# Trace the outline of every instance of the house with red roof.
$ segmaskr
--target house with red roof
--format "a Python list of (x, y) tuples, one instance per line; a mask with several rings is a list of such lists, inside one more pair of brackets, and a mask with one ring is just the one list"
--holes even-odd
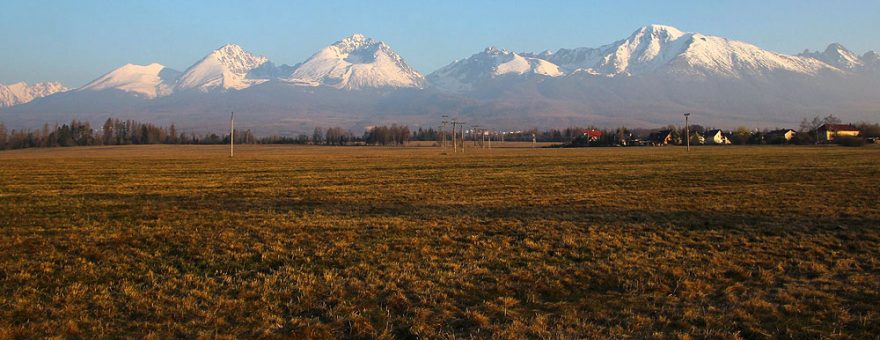
[(860, 131), (854, 126), (850, 124), (825, 124), (818, 128), (817, 135), (819, 142), (830, 142), (835, 140), (835, 138), (844, 137), (857, 137), (860, 135)]
[(589, 142), (594, 142), (598, 140), (603, 136), (603, 132), (599, 130), (595, 129), (588, 129), (583, 131), (583, 137)]

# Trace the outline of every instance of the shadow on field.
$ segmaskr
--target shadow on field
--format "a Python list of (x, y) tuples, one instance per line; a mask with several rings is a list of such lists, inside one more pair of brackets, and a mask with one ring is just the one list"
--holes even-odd
[[(714, 230), (747, 229), (776, 234), (819, 229), (831, 230), (873, 227), (880, 224), (880, 220), (871, 216), (794, 216), (791, 212), (777, 211), (773, 214), (762, 212), (671, 209), (653, 208), (646, 205), (629, 207), (605, 206), (591, 206), (587, 203), (555, 204), (518, 204), (514, 201), (494, 204), (453, 204), (411, 201), (364, 201), (336, 200), (332, 198), (272, 197), (242, 197), (224, 194), (199, 196), (140, 193), (130, 194), (117, 194), (91, 193), (76, 199), (102, 205), (101, 209), (80, 209), (76, 214), (86, 214), (88, 219), (133, 220), (173, 219), (177, 216), (209, 216), (224, 213), (258, 217), (262, 215), (288, 215), (292, 217), (314, 214), (358, 220), (363, 219), (390, 218), (414, 221), (441, 221), (445, 225), (492, 223), (495, 219), (523, 223), (539, 223), (543, 221), (550, 223), (568, 222), (589, 225), (618, 224), (637, 224), (649, 226), (675, 226), (680, 228)], [(64, 215), (70, 211), (59, 211), (55, 215)], [(51, 208), (42, 214), (52, 214)], [(72, 207), (56, 207), (65, 210)]]

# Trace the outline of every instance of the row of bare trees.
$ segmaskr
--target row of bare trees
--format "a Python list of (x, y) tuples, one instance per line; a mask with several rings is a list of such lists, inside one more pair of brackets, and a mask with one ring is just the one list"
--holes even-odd
[[(50, 126), (46, 123), (41, 129), (11, 130), (0, 123), (0, 150), (39, 147), (145, 144), (220, 144), (229, 142), (229, 135), (187, 133), (179, 131), (175, 125), (163, 126), (131, 120), (107, 119), (99, 129), (94, 129), (89, 122), (74, 120), (67, 124)], [(366, 130), (362, 136), (357, 136), (349, 130), (338, 127), (332, 127), (325, 130), (320, 127), (314, 129), (312, 136), (301, 134), (295, 137), (281, 136), (271, 136), (256, 138), (249, 130), (235, 133), (235, 143), (342, 145), (362, 144), (373, 145), (402, 145), (411, 140), (439, 140), (442, 133), (431, 128), (412, 131), (406, 125), (373, 126)], [(632, 141), (646, 138), (658, 129), (630, 129), (623, 127), (615, 129), (601, 129), (590, 126), (542, 130), (534, 129), (504, 133), (503, 138), (498, 131), (492, 133), (508, 141), (533, 141), (560, 142), (573, 145), (629, 145)], [(815, 116), (812, 120), (804, 119), (795, 138), (784, 143), (815, 144), (815, 133), (822, 124), (839, 124), (841, 120), (832, 114), (824, 117)], [(741, 127), (724, 133), (734, 144), (772, 144), (778, 142), (768, 137), (768, 132)], [(855, 123), (862, 136), (880, 137), (880, 123)], [(674, 140), (683, 140), (684, 128), (671, 125), (665, 129), (672, 131)], [(690, 125), (691, 139), (709, 129), (699, 125)], [(600, 138), (584, 139), (585, 130), (602, 130)]]
[(369, 128), (364, 135), (364, 142), (369, 145), (402, 145), (409, 140), (411, 136), (409, 128), (406, 126), (393, 124), (390, 126), (377, 126)]
[[(216, 134), (201, 134), (179, 132), (174, 124), (167, 126), (162, 126), (130, 120), (107, 119), (100, 129), (94, 129), (89, 122), (74, 120), (67, 124), (53, 125), (44, 124), (41, 129), (32, 130), (28, 129), (9, 130), (0, 122), (0, 149), (15, 149), (39, 147), (54, 147), (110, 145), (149, 144), (220, 144), (229, 142), (229, 135), (220, 136)], [(236, 133), (236, 143), (244, 144), (258, 142), (253, 134), (248, 130)]]

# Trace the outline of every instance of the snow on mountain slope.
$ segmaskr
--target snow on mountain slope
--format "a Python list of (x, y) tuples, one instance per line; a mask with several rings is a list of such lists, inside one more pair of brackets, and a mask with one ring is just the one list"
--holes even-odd
[(530, 55), (536, 58), (547, 60), (559, 66), (564, 72), (568, 74), (579, 71), (588, 71), (595, 65), (599, 64), (602, 60), (604, 56), (603, 50), (598, 48), (583, 47), (571, 49), (562, 49), (555, 51), (546, 51), (539, 54)]
[(390, 87), (421, 87), (424, 81), (424, 77), (405, 63), (403, 59), (386, 44), (366, 37), (360, 34), (355, 34), (320, 50), (296, 68), (286, 80), (297, 85), (314, 86), (327, 86), (343, 89), (356, 89)]
[(6, 85), (0, 84), (0, 107), (7, 107), (27, 103), (35, 99), (51, 95), (57, 93), (67, 91), (68, 88), (57, 82), (43, 82), (30, 85), (24, 82), (14, 83), (15, 84)]
[(781, 71), (813, 76), (823, 71), (835, 72), (839, 70), (816, 59), (796, 56), (790, 56), (764, 50), (747, 43), (694, 33), (686, 33), (670, 26), (650, 25), (638, 29), (627, 38), (598, 48), (561, 49), (555, 52), (529, 53), (513, 53), (492, 48), (441, 68), (428, 76), (428, 81), (436, 88), (451, 91), (467, 91), (483, 81), (505, 74), (530, 74), (557, 77), (579, 73), (604, 77), (624, 77), (654, 74), (671, 75), (689, 79), (721, 78), (726, 79), (763, 78)]
[(174, 82), (180, 73), (176, 70), (170, 69), (157, 63), (146, 65), (141, 65), (127, 64), (106, 74), (78, 89), (75, 91), (93, 91), (116, 90), (127, 92), (142, 97), (150, 99), (171, 94)]
[(528, 55), (524, 55), (493, 47), (488, 48), (466, 59), (456, 61), (436, 71), (427, 77), (430, 83), (434, 86), (444, 90), (459, 91), (471, 89), (476, 83), (497, 77), (509, 75), (520, 76), (536, 75), (550, 77), (556, 77), (564, 75), (563, 71), (554, 63)]
[(770, 73), (781, 71), (811, 76), (815, 76), (823, 71), (838, 71), (824, 63), (808, 58), (786, 55), (765, 50), (750, 44), (718, 37), (702, 35), (694, 32), (690, 37), (686, 50), (671, 63), (674, 68), (671, 73), (687, 75), (693, 75), (695, 71), (700, 72), (704, 75), (719, 75), (737, 78), (741, 78), (745, 76), (764, 76)]
[(833, 69), (825, 64), (810, 58), (790, 56), (764, 50), (753, 45), (724, 38), (693, 33), (685, 33), (673, 27), (660, 25), (651, 25), (640, 28), (626, 39), (597, 48), (563, 49), (555, 53), (545, 53), (538, 56), (559, 65), (568, 72), (586, 72), (591, 74), (607, 76), (627, 76), (638, 75), (661, 71), (673, 74), (693, 76), (719, 76), (739, 78), (746, 76), (760, 76), (768, 72), (783, 71), (814, 75), (823, 70)]
[(599, 49), (604, 52), (600, 61), (591, 67), (592, 71), (601, 74), (615, 75), (622, 74), (638, 74), (652, 71), (666, 64), (680, 54), (685, 49), (686, 39), (680, 39), (686, 35), (673, 27), (657, 25), (650, 25), (638, 30), (627, 39)]
[(806, 50), (797, 56), (812, 58), (823, 62), (842, 70), (855, 71), (866, 65), (865, 62), (857, 55), (838, 43), (832, 43), (822, 52), (817, 51), (813, 52)]
[(269, 80), (264, 78), (253, 79), (248, 76), (249, 72), (269, 62), (268, 58), (252, 54), (243, 50), (239, 45), (227, 44), (209, 54), (201, 60), (187, 69), (179, 78), (176, 85), (176, 90), (184, 90), (195, 89), (205, 92), (215, 89), (225, 90), (230, 89), (240, 90)]

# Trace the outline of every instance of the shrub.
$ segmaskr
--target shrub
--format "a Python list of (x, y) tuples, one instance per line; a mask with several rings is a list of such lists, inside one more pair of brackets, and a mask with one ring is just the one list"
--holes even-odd
[(792, 141), (793, 144), (804, 145), (808, 145), (815, 144), (816, 141), (815, 134), (810, 132), (798, 132), (795, 136)]
[(834, 139), (834, 142), (839, 145), (843, 146), (856, 147), (862, 146), (865, 144), (865, 140), (863, 138), (855, 137), (842, 137)]

